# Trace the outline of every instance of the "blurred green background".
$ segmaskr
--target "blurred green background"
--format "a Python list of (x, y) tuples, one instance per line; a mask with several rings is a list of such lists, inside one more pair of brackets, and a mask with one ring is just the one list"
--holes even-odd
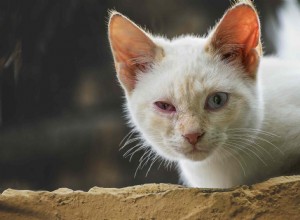
[[(143, 1), (131, 0), (72, 0), (68, 1), (54, 0), (0, 0), (0, 7), (0, 125), (0, 187), (1, 191), (7, 188), (52, 190), (59, 187), (86, 190), (95, 185), (105, 187), (119, 187), (150, 182), (178, 183), (176, 169), (166, 169), (162, 166), (158, 169), (159, 163), (155, 164), (146, 178), (149, 165), (137, 172), (135, 179), (134, 174), (142, 153), (136, 154), (130, 162), (122, 156), (129, 147), (119, 152), (119, 144), (128, 131), (122, 111), (123, 95), (117, 82), (107, 36), (108, 9), (115, 9), (129, 17), (137, 23), (148, 28), (153, 33), (162, 34), (170, 38), (187, 33), (202, 35), (219, 19), (230, 5), (230, 1), (218, 0), (147, 0)], [(257, 1), (256, 4), (261, 18), (265, 51), (267, 54), (275, 51), (268, 34), (270, 30), (266, 22), (274, 17), (281, 0)]]

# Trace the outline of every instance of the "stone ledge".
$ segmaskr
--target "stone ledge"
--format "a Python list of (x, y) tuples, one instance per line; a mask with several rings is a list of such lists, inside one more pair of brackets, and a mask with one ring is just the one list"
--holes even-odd
[(70, 190), (65, 188), (59, 189), (52, 192), (42, 191), (15, 190), (11, 189), (5, 190), (0, 197), (0, 219), (12, 220), (53, 219), (70, 219), (74, 220), (85, 219), (235, 219), (294, 219), (299, 216), (300, 210), (300, 176), (277, 177), (269, 180), (249, 187), (243, 186), (231, 189), (226, 189), (214, 190), (210, 189), (188, 188), (176, 185), (160, 184), (149, 184), (118, 189), (112, 188), (104, 188), (94, 187), (87, 192)]

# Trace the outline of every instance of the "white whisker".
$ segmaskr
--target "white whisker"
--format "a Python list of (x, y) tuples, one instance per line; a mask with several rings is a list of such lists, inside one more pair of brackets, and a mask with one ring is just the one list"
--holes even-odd
[(152, 161), (147, 171), (146, 176), (147, 178), (149, 171), (150, 173), (150, 171), (152, 167), (158, 159), (160, 157), (158, 155), (154, 155), (154, 158), (153, 156)]
[(128, 156), (135, 148), (139, 148), (141, 145), (141, 143), (139, 143), (137, 144), (126, 151), (123, 155), (124, 158), (128, 157)]
[(244, 150), (247, 150), (252, 153), (266, 166), (267, 166), (267, 164), (256, 152), (249, 148), (242, 147), (236, 143), (231, 141), (230, 143), (232, 146), (237, 148), (238, 149), (239, 149), (245, 153), (247, 152)]
[(257, 136), (255, 136), (250, 134), (246, 134), (244, 135), (232, 135), (235, 137), (244, 137), (251, 138), (263, 141), (263, 142), (267, 143), (272, 146), (276, 149), (283, 155), (284, 155), (284, 152), (279, 148), (271, 142), (264, 138)]
[(225, 153), (226, 152), (236, 160), (241, 168), (245, 177), (246, 177), (246, 173), (245, 169), (243, 165), (239, 160), (234, 154), (235, 153), (230, 152), (230, 149), (234, 151), (235, 150), (230, 148), (229, 149), (230, 145), (227, 146), (225, 145), (222, 146), (229, 148), (228, 149), (227, 151), (224, 147), (223, 149)]
[(124, 141), (127, 139), (130, 139), (131, 137), (135, 132), (134, 130), (129, 131), (131, 132), (127, 132), (129, 133), (125, 135), (125, 136), (121, 141), (119, 145), (120, 148), (121, 146), (120, 150), (121, 149), (124, 147), (121, 147)]
[(140, 147), (130, 154), (129, 162), (131, 162), (133, 157), (135, 154), (136, 153), (144, 149), (143, 146), (140, 146)]
[(241, 147), (236, 145), (235, 143), (228, 141), (230, 142), (226, 142), (226, 145), (227, 143), (230, 147), (234, 147), (240, 151), (246, 154), (249, 158), (253, 158), (253, 156), (248, 152), (244, 150), (245, 149)]
[(250, 128), (234, 128), (232, 129), (231, 129), (226, 130), (230, 133), (243, 133), (241, 132), (248, 133), (246, 132), (251, 133), (251, 132), (254, 133), (261, 134), (273, 137), (281, 137), (273, 133), (258, 129)]
[(147, 158), (149, 158), (144, 156), (146, 155), (150, 152), (152, 151), (149, 149), (147, 150), (146, 150), (142, 156), (141, 156), (139, 160), (139, 164), (137, 168), (136, 169), (134, 176), (134, 178), (135, 178), (138, 171), (139, 170), (142, 168), (142, 165), (145, 160), (147, 160)]
[(255, 142), (256, 141), (252, 139), (248, 139), (240, 137), (236, 138), (238, 137), (233, 137), (232, 139), (232, 137), (228, 140), (232, 140), (239, 144), (243, 144), (248, 146), (253, 147), (256, 149), (259, 149), (265, 152), (270, 158), (274, 160), (274, 158), (270, 152), (269, 152), (264, 148), (262, 146)]

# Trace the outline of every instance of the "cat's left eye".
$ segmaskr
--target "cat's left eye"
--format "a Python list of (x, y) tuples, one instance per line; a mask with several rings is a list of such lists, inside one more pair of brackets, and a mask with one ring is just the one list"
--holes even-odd
[(172, 104), (166, 102), (158, 101), (154, 103), (157, 108), (162, 111), (167, 113), (171, 113), (176, 111), (175, 105), (174, 107)]
[(222, 92), (217, 92), (213, 94), (209, 96), (208, 96), (206, 101), (205, 108), (209, 110), (217, 110), (221, 108), (227, 103), (228, 99), (228, 93)]

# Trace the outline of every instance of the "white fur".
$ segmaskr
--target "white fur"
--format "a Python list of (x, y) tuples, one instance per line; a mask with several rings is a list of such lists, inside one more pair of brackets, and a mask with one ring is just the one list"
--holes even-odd
[(293, 59), (299, 60), (300, 54), (300, 43), (299, 39), (300, 33), (300, 27), (299, 23), (300, 15), (300, 7), (296, 0), (286, 0), (285, 3), (278, 13), (279, 23), (277, 29), (281, 29), (279, 33), (275, 39), (277, 39), (276, 45), (277, 49), (277, 54), (280, 58), (284, 58)]
[[(300, 70), (299, 57), (293, 61), (281, 58), (265, 57), (261, 59), (257, 80), (252, 80), (246, 77), (242, 69), (226, 64), (216, 57), (214, 57), (205, 51), (205, 46), (209, 39), (191, 36), (183, 36), (176, 39), (170, 40), (159, 37), (151, 37), (155, 44), (163, 48), (164, 52), (164, 58), (153, 66), (146, 74), (140, 74), (135, 88), (127, 97), (127, 106), (131, 122), (142, 135), (146, 143), (152, 147), (153, 151), (164, 158), (178, 163), (182, 179), (186, 185), (196, 187), (213, 187), (222, 188), (245, 184), (251, 184), (273, 176), (279, 175), (296, 161), (300, 156)], [(204, 109), (205, 101), (209, 94), (218, 91), (231, 93), (226, 107), (216, 112), (210, 112)], [(187, 154), (190, 146), (182, 136), (183, 132), (193, 132), (203, 129), (206, 133), (198, 145), (208, 149), (208, 153)], [(157, 101), (167, 101), (172, 103), (177, 107), (177, 112), (173, 114), (164, 114), (156, 110), (153, 103)], [(231, 138), (235, 138), (234, 143), (228, 143)]]

